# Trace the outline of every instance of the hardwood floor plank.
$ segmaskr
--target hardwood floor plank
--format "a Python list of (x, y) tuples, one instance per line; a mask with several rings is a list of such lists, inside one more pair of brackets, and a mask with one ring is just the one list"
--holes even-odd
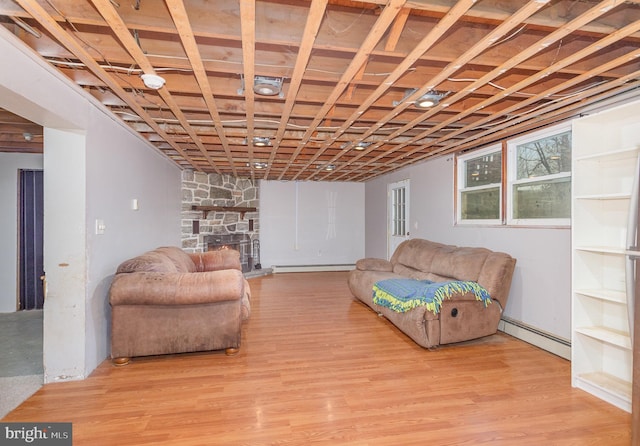
[(570, 362), (502, 333), (479, 340), (428, 350), (422, 349), (388, 322), (352, 298), (346, 284), (347, 272), (277, 274), (250, 279), (253, 294), (251, 319), (244, 325), (241, 352), (232, 358), (218, 352), (135, 358), (128, 367), (115, 367), (107, 360), (85, 381), (47, 384), (2, 421), (73, 421), (74, 445), (304, 445), (311, 444), (344, 445), (541, 445), (629, 445), (631, 415), (570, 386)]

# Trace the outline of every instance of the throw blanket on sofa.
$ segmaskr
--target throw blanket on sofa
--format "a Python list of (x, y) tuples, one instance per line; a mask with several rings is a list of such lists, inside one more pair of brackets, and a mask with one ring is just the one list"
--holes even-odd
[(375, 283), (373, 287), (373, 303), (387, 307), (397, 312), (405, 312), (419, 306), (425, 306), (435, 314), (439, 313), (442, 302), (456, 294), (473, 293), (478, 301), (482, 301), (486, 307), (491, 301), (488, 291), (476, 282), (464, 281), (433, 282), (428, 280), (421, 281), (412, 279), (386, 279)]

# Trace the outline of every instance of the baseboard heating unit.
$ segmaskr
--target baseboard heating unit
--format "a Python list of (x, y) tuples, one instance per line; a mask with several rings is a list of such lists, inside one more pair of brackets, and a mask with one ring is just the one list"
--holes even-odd
[(272, 266), (273, 273), (300, 272), (310, 272), (333, 271), (350, 271), (355, 269), (355, 264), (328, 264), (324, 265), (278, 265)]
[(556, 336), (521, 322), (509, 318), (503, 317), (499, 323), (498, 330), (531, 344), (565, 359), (571, 360), (571, 343), (567, 340)]

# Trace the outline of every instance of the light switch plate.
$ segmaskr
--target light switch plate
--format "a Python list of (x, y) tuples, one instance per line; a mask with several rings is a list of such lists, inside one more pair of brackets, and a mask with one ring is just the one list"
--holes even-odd
[(98, 235), (103, 235), (105, 232), (106, 226), (103, 220), (101, 219), (96, 219), (95, 224), (95, 234)]

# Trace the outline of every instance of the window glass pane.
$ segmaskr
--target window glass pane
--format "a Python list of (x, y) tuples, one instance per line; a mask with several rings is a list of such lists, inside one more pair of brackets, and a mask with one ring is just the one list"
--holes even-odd
[(517, 180), (538, 177), (571, 171), (571, 131), (562, 133), (517, 145)]
[(493, 188), (461, 192), (461, 217), (463, 220), (500, 219), (500, 187)]
[(571, 194), (571, 181), (570, 177), (565, 177), (550, 181), (548, 180), (533, 183), (517, 184), (513, 186), (513, 218), (518, 219), (559, 218), (570, 218)]
[(502, 175), (501, 151), (496, 152), (484, 155), (468, 160), (464, 162), (465, 183), (465, 187), (473, 187), (491, 184), (500, 183)]
[(406, 213), (405, 192), (405, 188), (398, 188), (392, 190), (392, 206), (393, 212), (392, 218), (393, 236), (402, 236), (406, 234), (405, 213)]

